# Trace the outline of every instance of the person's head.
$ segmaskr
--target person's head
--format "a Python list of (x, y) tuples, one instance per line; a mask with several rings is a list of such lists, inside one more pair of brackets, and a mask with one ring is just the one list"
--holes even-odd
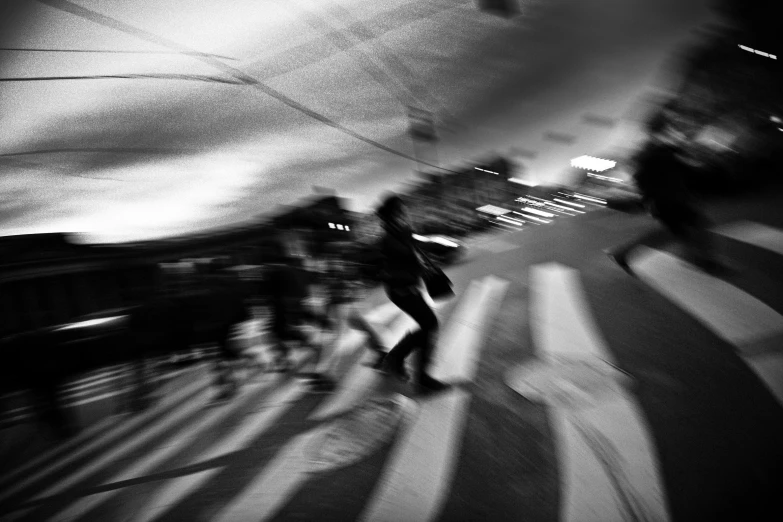
[(376, 213), (384, 225), (395, 225), (399, 226), (408, 224), (408, 218), (406, 208), (404, 202), (401, 197), (395, 194), (393, 194), (386, 197), (378, 208)]

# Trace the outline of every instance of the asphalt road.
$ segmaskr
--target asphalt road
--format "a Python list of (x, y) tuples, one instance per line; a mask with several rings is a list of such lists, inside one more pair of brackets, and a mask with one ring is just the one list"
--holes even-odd
[[(12, 470), (0, 481), (0, 516), (12, 520), (538, 520), (779, 520), (783, 429), (783, 240), (779, 196), (768, 193), (733, 202), (719, 202), (710, 208), (723, 256), (737, 271), (720, 279), (692, 270), (674, 244), (654, 250), (639, 247), (631, 263), (638, 277), (631, 277), (607, 260), (602, 250), (656, 226), (648, 217), (601, 210), (472, 242), (468, 256), (449, 270), (458, 298), (436, 306), (441, 328), (434, 372), (455, 387), (427, 399), (359, 364), (367, 355), (361, 334), (348, 332), (338, 343), (334, 358), (340, 386), (333, 393), (309, 393), (296, 378), (267, 374), (250, 374), (239, 398), (216, 404), (208, 373), (198, 367), (167, 384), (165, 399), (143, 416), (117, 415), (64, 449), (46, 448), (23, 469)], [(385, 341), (391, 344), (412, 325), (376, 292), (364, 304)]]

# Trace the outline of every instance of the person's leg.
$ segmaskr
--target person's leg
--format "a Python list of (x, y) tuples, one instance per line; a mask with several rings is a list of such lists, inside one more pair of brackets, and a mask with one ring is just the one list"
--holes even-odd
[(427, 374), (434, 345), (434, 340), (438, 327), (437, 318), (419, 291), (408, 295), (389, 295), (395, 304), (418, 323), (419, 329), (407, 335), (388, 353), (386, 366), (391, 370), (398, 372), (403, 366), (405, 358), (416, 348), (420, 348), (419, 364), (417, 370), (417, 379), (421, 385), (430, 384), (435, 387), (436, 381)]

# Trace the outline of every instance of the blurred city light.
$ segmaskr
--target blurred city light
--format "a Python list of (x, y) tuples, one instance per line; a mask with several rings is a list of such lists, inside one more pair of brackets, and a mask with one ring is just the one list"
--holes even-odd
[(596, 172), (601, 172), (612, 168), (617, 165), (615, 161), (598, 158), (586, 155), (584, 155), (571, 160), (571, 166)]
[(602, 199), (575, 193), (572, 196), (578, 199), (586, 201), (600, 204), (605, 205), (606, 201)]
[(740, 48), (746, 51), (776, 60), (778, 56), (761, 51), (743, 45), (739, 45)]
[(521, 209), (521, 210), (535, 214), (541, 216), (549, 218), (554, 217), (555, 217), (554, 214), (553, 214), (539, 210), (528, 207), (525, 207)]
[(82, 328), (100, 325), (108, 322), (112, 322), (127, 317), (123, 315), (124, 316), (116, 316), (104, 318), (87, 320), (73, 323), (57, 329), (58, 331), (78, 328)]
[(624, 180), (617, 178), (590, 173), (588, 173), (588, 176), (607, 181), (609, 181), (617, 183), (624, 183)]
[(557, 198), (554, 198), (554, 201), (568, 205), (570, 205), (581, 208), (584, 208), (584, 205), (576, 203), (570, 202), (565, 201)]
[(480, 171), (489, 173), (497, 175), (500, 173), (496, 172), (481, 168), (477, 167), (475, 167), (475, 170), (479, 170)]
[(478, 211), (498, 216), (505, 215), (511, 211), (492, 205), (486, 205), (475, 209)]
[(334, 223), (329, 223), (329, 227), (332, 229), (335, 229), (336, 228)]
[(513, 178), (508, 178), (508, 181), (519, 184), (531, 187), (533, 187), (537, 186), (537, 183), (520, 179), (519, 178), (515, 178), (511, 177)]
[(781, 118), (778, 117), (773, 115), (774, 116), (770, 116), (770, 120), (775, 123), (783, 123), (783, 119), (782, 121)]
[(514, 211), (514, 213), (522, 216), (526, 218), (527, 219), (542, 223), (550, 223), (551, 221), (540, 218), (523, 213), (522, 212)]

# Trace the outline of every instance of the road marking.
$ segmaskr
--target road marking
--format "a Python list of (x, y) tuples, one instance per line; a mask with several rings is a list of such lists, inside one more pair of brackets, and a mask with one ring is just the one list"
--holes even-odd
[[(438, 517), (451, 486), (468, 411), (471, 396), (466, 390), (455, 388), (431, 399), (422, 401), (417, 417), (395, 448), (372, 496), (359, 519), (365, 521), (392, 521), (405, 520), (428, 521)], [(489, 275), (481, 283), (473, 281), (464, 295), (439, 342), (435, 353), (433, 375), (461, 382), (472, 380), (476, 371), (479, 352), (482, 346), (482, 336), (498, 307), (509, 283)]]
[(772, 251), (783, 256), (783, 231), (769, 226), (754, 222), (748, 221), (740, 221), (718, 227), (713, 230), (717, 233), (730, 238)]
[(783, 317), (769, 306), (738, 288), (722, 280), (707, 274), (684, 261), (668, 253), (644, 247), (637, 247), (638, 253), (634, 255), (632, 267), (641, 279), (688, 312), (722, 338), (742, 350), (743, 346), (754, 344), (766, 338), (783, 333)]
[(209, 404), (209, 387), (200, 390), (191, 402), (187, 403), (158, 423), (148, 427), (139, 432), (134, 434), (130, 441), (113, 449), (98, 459), (93, 461), (64, 479), (59, 480), (44, 491), (36, 495), (32, 500), (37, 500), (57, 494), (67, 489), (137, 449), (167, 430), (202, 410)]
[[(561, 489), (565, 497), (561, 510), (564, 521), (603, 522), (635, 520), (667, 521), (669, 517), (653, 444), (648, 435), (642, 410), (631, 395), (625, 393), (619, 385), (614, 391), (599, 397), (594, 403), (576, 403), (576, 408), (558, 407), (556, 397), (549, 398), (551, 415), (557, 439), (558, 459), (561, 469)], [(531, 326), (534, 340), (540, 359), (551, 362), (566, 360), (605, 362), (613, 365), (614, 361), (589, 311), (577, 271), (556, 263), (531, 267)]]
[[(249, 416), (233, 431), (216, 441), (204, 451), (190, 460), (188, 466), (212, 460), (239, 450), (266, 431), (298, 400), (307, 392), (307, 386), (299, 380), (289, 382), (274, 392), (266, 402), (270, 405), (258, 413)], [(168, 481), (165, 486), (158, 490), (137, 510), (137, 514), (132, 518), (132, 522), (142, 522), (156, 519), (165, 511), (202, 486), (224, 468), (220, 467), (202, 471)]]
[[(368, 392), (376, 381), (377, 372), (358, 363), (352, 367), (347, 374), (338, 384), (338, 388), (333, 395), (327, 398), (310, 416), (310, 420), (320, 420), (348, 411), (366, 397)], [(413, 328), (416, 324), (414, 320), (405, 314), (402, 314), (392, 327), (393, 331), (389, 333), (388, 339), (392, 342), (391, 347), (404, 336), (409, 329)], [(363, 341), (366, 336), (357, 331), (352, 331), (349, 335), (354, 334)]]
[[(73, 453), (69, 453), (60, 460), (44, 467), (31, 476), (16, 483), (12, 488), (5, 491), (0, 497), (0, 501), (4, 500), (42, 478), (51, 475), (61, 468), (82, 457), (92, 453), (101, 445), (115, 442), (122, 437), (132, 432), (151, 418), (195, 394), (204, 393), (205, 385), (203, 381), (196, 381), (187, 385), (166, 400), (140, 415), (129, 419), (123, 423), (117, 423), (105, 433), (98, 438), (81, 447)], [(50, 457), (45, 454), (18, 470), (15, 475), (21, 474), (31, 467), (38, 467), (41, 461)], [(60, 450), (56, 450), (58, 453), (73, 447), (69, 443)], [(113, 422), (99, 425), (107, 427), (118, 420), (112, 418)], [(82, 437), (78, 437), (76, 441), (83, 441)], [(89, 430), (91, 435), (93, 430)]]
[[(244, 406), (252, 400), (257, 400), (262, 395), (267, 392), (276, 384), (276, 380), (270, 380), (261, 386), (261, 390), (248, 387), (244, 387), (240, 396), (235, 398), (229, 403), (210, 411), (193, 425), (181, 427), (182, 436), (174, 434), (161, 446), (127, 468), (116, 473), (111, 477), (101, 481), (101, 484), (110, 484), (128, 480), (142, 476), (175, 454), (180, 452), (203, 432), (213, 427)], [(122, 487), (113, 490), (87, 496), (80, 499), (69, 507), (65, 508), (56, 515), (55, 520), (69, 520), (81, 516), (98, 505), (109, 500), (123, 491)]]
[[(639, 246), (640, 255), (634, 256), (633, 268), (642, 280), (708, 327), (713, 332), (736, 347), (745, 361), (783, 406), (783, 372), (782, 353), (773, 349), (780, 346), (780, 341), (783, 337), (783, 316), (764, 303), (729, 283), (704, 273), (687, 263), (667, 253)], [(767, 344), (773, 348), (764, 348)]]

